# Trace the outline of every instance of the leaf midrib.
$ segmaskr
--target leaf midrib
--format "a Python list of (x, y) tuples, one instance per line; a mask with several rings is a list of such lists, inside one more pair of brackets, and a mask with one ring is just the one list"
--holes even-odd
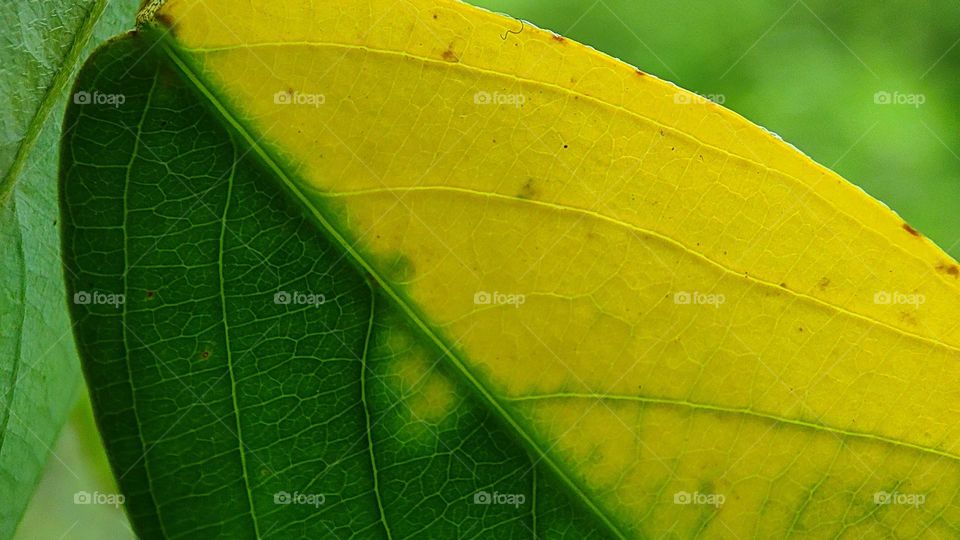
[(162, 50), (186, 79), (214, 108), (227, 125), (244, 139), (280, 181), (328, 234), (332, 240), (348, 254), (358, 269), (370, 276), (396, 304), (415, 326), (419, 328), (429, 340), (433, 342), (454, 365), (468, 384), (491, 409), (518, 434), (526, 445), (534, 450), (543, 462), (550, 467), (583, 505), (616, 537), (626, 540), (627, 536), (614, 522), (573, 480), (564, 468), (543, 451), (534, 438), (521, 427), (519, 423), (484, 385), (477, 379), (443, 339), (430, 329), (423, 319), (359, 253), (311, 202), (265, 147), (252, 137), (249, 130), (232, 114), (215, 94), (203, 82), (188, 63), (177, 54), (173, 45), (166, 42), (166, 32), (159, 36)]
[(5, 397), (2, 421), (0, 421), (0, 456), (4, 447), (9, 421), (12, 414), (13, 403), (22, 363), (23, 331), (26, 320), (26, 303), (27, 297), (26, 288), (26, 278), (27, 272), (23, 242), (22, 232), (19, 226), (19, 215), (15, 199), (11, 199), (11, 209), (13, 221), (17, 226), (14, 240), (17, 256), (19, 261), (20, 275), (18, 291), (19, 322), (16, 334), (16, 341), (10, 374), (10, 386)]
[(14, 159), (6, 173), (0, 181), (0, 204), (5, 203), (12, 193), (17, 180), (46, 123), (47, 119), (66, 88), (70, 85), (73, 72), (80, 61), (82, 53), (93, 34), (94, 28), (104, 13), (109, 0), (97, 0), (86, 16), (69, 49), (62, 65), (55, 75), (43, 98), (35, 114), (28, 125), (24, 138), (20, 141)]

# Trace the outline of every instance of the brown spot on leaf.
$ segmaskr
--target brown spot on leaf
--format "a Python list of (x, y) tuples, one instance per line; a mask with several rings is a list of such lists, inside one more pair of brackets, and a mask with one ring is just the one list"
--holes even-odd
[(567, 40), (562, 36), (557, 34), (552, 34), (552, 39), (558, 42), (563, 43)]
[(917, 326), (917, 321), (913, 314), (904, 311), (899, 313), (900, 318), (903, 322), (908, 324), (912, 326)]
[(175, 28), (175, 24), (173, 20), (168, 14), (164, 13), (158, 11), (153, 14), (153, 20), (165, 27), (173, 34)]
[(525, 182), (517, 196), (518, 198), (525, 199), (533, 199), (537, 195), (537, 191), (534, 185), (534, 178), (528, 178)]
[(206, 350), (205, 350), (200, 353), (200, 359), (205, 360), (209, 358), (210, 356), (210, 352)]
[(903, 223), (902, 225), (903, 229), (909, 233), (910, 234), (916, 237), (921, 237), (921, 234), (915, 229), (908, 224), (907, 223)]
[(636, 70), (635, 71), (636, 75), (643, 77), (647, 75), (646, 73), (638, 69)]
[(155, 297), (156, 294), (155, 291), (149, 290), (147, 291), (146, 292), (146, 297), (147, 299), (151, 299)]
[(459, 60), (457, 56), (455, 54), (451, 49), (447, 49), (442, 55), (442, 57), (445, 61), (452, 62), (458, 62)]
[(955, 278), (960, 277), (960, 268), (955, 264), (948, 264), (941, 262), (936, 265), (936, 269), (941, 272), (949, 275)]
[(818, 287), (821, 291), (826, 290), (826, 288), (830, 285), (831, 281), (828, 277), (824, 277), (820, 279), (818, 283)]

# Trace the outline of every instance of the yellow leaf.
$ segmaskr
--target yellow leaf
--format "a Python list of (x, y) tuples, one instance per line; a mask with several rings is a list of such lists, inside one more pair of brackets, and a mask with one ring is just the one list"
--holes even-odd
[[(954, 427), (960, 411), (960, 300), (957, 263), (877, 201), (774, 136), (727, 109), (550, 32), (450, 0), (357, 0), (301, 2), (168, 0), (153, 16), (172, 30), (161, 43), (171, 57), (358, 264), (376, 280), (425, 338), (443, 347), (455, 369), (599, 518), (621, 536), (781, 537), (791, 533), (815, 537), (953, 536), (960, 518), (960, 432)], [(437, 382), (421, 405), (436, 413), (453, 400)]]

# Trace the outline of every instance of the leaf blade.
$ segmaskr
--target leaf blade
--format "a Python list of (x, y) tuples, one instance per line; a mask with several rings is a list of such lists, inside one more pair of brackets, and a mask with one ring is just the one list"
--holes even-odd
[[(943, 416), (955, 397), (951, 376), (938, 379), (929, 373), (955, 373), (956, 263), (874, 200), (747, 121), (592, 52), (563, 53), (553, 36), (533, 30), (506, 39), (510, 22), (448, 3), (403, 6), (363, 1), (343, 25), (343, 10), (298, 6), (276, 26), (258, 24), (255, 9), (214, 18), (215, 1), (202, 4), (173, 0), (160, 10), (177, 35), (172, 47), (249, 138), (288, 167), (288, 174), (342, 245), (366, 267), (423, 328), (441, 328), (473, 364), (464, 372), (482, 371), (498, 395), (516, 399), (533, 388), (556, 392), (571, 370), (578, 376), (572, 388), (595, 395), (632, 395), (639, 381), (647, 397), (787, 417), (803, 425), (823, 418), (843, 434), (879, 439), (943, 457), (955, 456), (956, 440)], [(643, 500), (637, 493), (655, 493), (633, 466), (631, 484), (616, 485), (624, 467), (632, 467), (628, 452), (578, 476), (597, 493), (612, 490), (605, 503), (618, 508), (633, 533), (641, 529), (632, 518), (653, 507), (666, 523), (681, 513), (669, 499)], [(535, 97), (551, 84), (564, 87), (569, 73), (588, 90), (561, 89), (535, 102), (532, 113), (479, 112), (468, 101), (484, 89)], [(482, 318), (471, 301), (472, 291), (532, 291), (548, 316), (530, 319), (501, 309)], [(277, 93), (307, 92), (317, 88), (350, 89), (319, 108), (278, 107)], [(728, 296), (737, 301), (733, 315), (684, 310), (679, 293)], [(624, 445), (630, 449), (629, 420), (646, 411), (604, 408), (592, 426), (615, 426)], [(574, 418), (579, 407), (516, 408), (527, 424), (542, 430), (555, 418)], [(407, 106), (406, 96), (424, 96), (449, 132), (416, 129), (421, 111)], [(585, 136), (576, 132), (585, 124), (556, 122), (570, 99), (591, 102), (591, 107), (569, 106), (583, 118), (608, 119)], [(527, 127), (507, 149), (470, 160), (473, 142), (513, 133)], [(575, 166), (553, 173), (550, 160), (564, 161), (560, 143), (584, 147), (570, 161), (599, 164), (582, 180)], [(560, 462), (589, 463), (592, 445), (569, 437)], [(927, 392), (899, 408), (880, 399), (898, 389), (896, 381)], [(904, 482), (914, 466), (935, 467), (907, 451), (887, 482)], [(528, 164), (510, 160), (548, 136), (558, 144)], [(606, 188), (641, 175), (652, 187), (627, 184), (629, 196), (607, 201)], [(588, 358), (566, 352), (581, 349), (616, 362), (597, 376)], [(582, 323), (563, 336), (550, 326), (558, 312)], [(570, 267), (607, 271), (584, 284), (572, 283)], [(522, 329), (520, 342), (491, 346), (504, 327)], [(303, 71), (299, 65), (337, 66), (342, 61), (360, 72)], [(512, 262), (525, 257), (550, 270), (525, 281), (531, 270)], [(606, 317), (605, 335), (584, 335), (592, 316)], [(855, 490), (856, 507), (872, 517), (870, 494)], [(657, 313), (642, 318), (620, 299), (626, 296)], [(509, 224), (526, 223), (539, 203), (538, 219), (548, 224), (533, 230)], [(740, 463), (688, 460), (689, 467), (737, 467)], [(412, 196), (424, 171), (434, 171), (438, 179)], [(950, 494), (951, 473), (943, 482), (915, 486)], [(655, 363), (656, 337), (671, 336), (657, 351), (672, 366)], [(642, 95), (630, 103), (650, 118), (627, 109), (620, 93)], [(515, 81), (503, 82), (503, 71), (479, 72), (510, 64)], [(641, 320), (648, 335), (632, 343), (628, 337)], [(674, 380), (691, 381), (697, 394), (691, 399)], [(904, 527), (923, 527), (925, 517), (916, 511)], [(704, 379), (702, 362), (719, 365), (712, 379)], [(795, 357), (797, 350), (812, 358), (819, 373)], [(789, 498), (807, 509), (810, 499), (791, 491)], [(625, 261), (608, 255), (620, 246), (630, 249)], [(588, 300), (572, 307), (575, 298), (589, 298), (603, 306), (592, 313)], [(446, 27), (430, 21), (453, 13), (457, 18)], [(897, 523), (901, 513), (886, 508), (882, 519)], [(640, 171), (615, 166), (624, 154)], [(459, 59), (490, 63), (466, 71)], [(500, 197), (503, 202), (485, 214), (477, 209)], [(428, 268), (427, 277), (402, 273), (408, 268)], [(752, 326), (759, 313), (763, 330), (727, 331)], [(651, 140), (641, 157), (631, 145)], [(594, 234), (569, 224), (590, 221)], [(768, 434), (761, 423), (751, 426), (758, 438)], [(551, 361), (523, 365), (523, 359), (544, 357)], [(698, 189), (677, 190), (690, 177)], [(627, 354), (608, 343), (631, 343)], [(629, 208), (637, 198), (648, 215)], [(553, 440), (563, 433), (548, 431), (540, 439)], [(733, 526), (735, 520), (722, 519), (711, 526)], [(736, 335), (759, 335), (748, 345)], [(680, 415), (674, 425), (697, 425)], [(534, 198), (525, 182), (537, 178)], [(430, 33), (448, 40), (413, 39)], [(844, 451), (845, 461), (860, 459), (854, 452)], [(536, 178), (543, 169), (558, 177)], [(607, 281), (630, 282), (602, 289)], [(879, 518), (863, 527), (884, 527)], [(743, 508), (763, 507), (755, 498)], [(949, 494), (936, 503), (949, 508)], [(825, 458), (805, 474), (831, 462)], [(695, 531), (711, 521), (692, 522)], [(616, 108), (630, 121), (617, 121)], [(597, 72), (597, 80), (577, 79)], [(869, 381), (858, 374), (877, 372)]]

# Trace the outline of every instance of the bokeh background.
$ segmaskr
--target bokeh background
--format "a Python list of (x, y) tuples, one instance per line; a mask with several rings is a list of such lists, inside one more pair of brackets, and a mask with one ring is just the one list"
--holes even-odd
[[(704, 95), (721, 96), (725, 106), (779, 135), (817, 161), (833, 169), (884, 203), (958, 259), (960, 248), (960, 0), (866, 2), (825, 0), (708, 2), (701, 0), (472, 0), (474, 4), (524, 20), (589, 45), (659, 77)], [(70, 538), (89, 539), (133, 538), (122, 510), (107, 506), (73, 504), (74, 492), (116, 492), (84, 395), (58, 442), (17, 537), (25, 540)], [(892, 103), (877, 103), (877, 92), (886, 93)]]

